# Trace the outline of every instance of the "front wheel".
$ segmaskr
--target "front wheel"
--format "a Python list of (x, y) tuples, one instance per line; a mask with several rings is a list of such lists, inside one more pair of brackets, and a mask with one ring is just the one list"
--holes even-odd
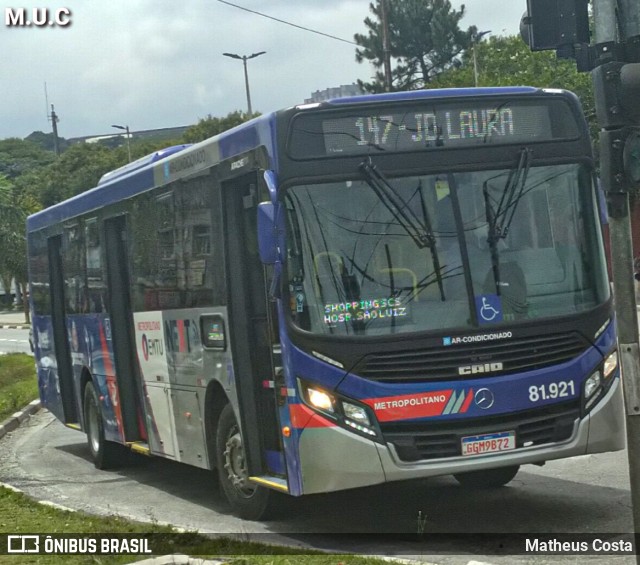
[(510, 482), (516, 475), (519, 469), (519, 465), (510, 466), (478, 471), (474, 471), (465, 473), (454, 474), (454, 478), (463, 486), (473, 488), (495, 488), (503, 486)]
[(121, 463), (125, 454), (125, 447), (119, 444), (105, 440), (103, 423), (98, 394), (93, 383), (88, 382), (84, 390), (84, 423), (89, 449), (96, 468), (101, 469), (106, 469), (115, 467)]
[(219, 418), (216, 439), (216, 459), (220, 485), (226, 497), (238, 516), (248, 520), (258, 520), (265, 519), (273, 511), (277, 493), (249, 481), (249, 477), (244, 450), (242, 437), (231, 405), (227, 404), (223, 409)]

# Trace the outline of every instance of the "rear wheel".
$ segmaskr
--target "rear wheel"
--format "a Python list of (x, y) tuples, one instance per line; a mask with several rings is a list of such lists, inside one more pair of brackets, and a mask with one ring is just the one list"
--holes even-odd
[(216, 437), (216, 459), (220, 485), (226, 497), (239, 517), (249, 520), (259, 520), (267, 518), (273, 511), (276, 503), (277, 493), (249, 481), (249, 477), (244, 450), (242, 437), (231, 405), (227, 404), (223, 409), (219, 418)]
[(95, 465), (99, 469), (105, 469), (112, 468), (121, 464), (126, 456), (125, 446), (105, 440), (103, 422), (98, 395), (93, 382), (88, 382), (84, 391), (84, 423), (89, 449)]
[(516, 475), (519, 469), (518, 465), (510, 466), (478, 471), (464, 473), (454, 474), (455, 479), (463, 486), (473, 488), (495, 488), (503, 486), (510, 482)]

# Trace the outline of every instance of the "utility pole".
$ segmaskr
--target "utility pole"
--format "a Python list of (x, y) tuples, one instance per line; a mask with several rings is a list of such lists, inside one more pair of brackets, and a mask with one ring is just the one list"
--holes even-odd
[[(635, 533), (640, 535), (640, 353), (637, 308), (634, 287), (633, 253), (630, 216), (630, 194), (640, 189), (640, 3), (636, 0), (593, 0), (595, 27), (595, 45), (590, 44), (588, 0), (527, 0), (527, 14), (521, 25), (521, 33), (532, 50), (556, 49), (559, 57), (576, 59), (578, 71), (592, 71), (597, 119), (600, 127), (600, 156), (601, 182), (607, 198), (612, 253), (611, 257), (618, 338), (618, 354), (623, 382), (632, 509)], [(640, 565), (640, 553), (635, 560)]]
[(389, 32), (388, 11), (387, 0), (380, 0), (381, 13), (383, 37), (383, 54), (385, 92), (391, 92), (392, 88), (391, 63), (391, 54)]
[[(612, 253), (611, 257), (618, 329), (619, 352), (624, 389), (628, 456), (634, 532), (640, 533), (640, 354), (637, 311), (634, 284), (633, 253), (629, 196), (638, 186), (638, 165), (640, 161), (640, 109), (640, 5), (637, 0), (598, 0), (593, 5), (599, 5), (595, 11), (596, 53), (596, 66), (592, 73), (598, 120), (600, 127), (601, 180), (607, 197)], [(640, 565), (640, 555), (636, 555), (636, 562)]]
[(54, 105), (51, 103), (51, 115), (50, 117), (52, 124), (53, 133), (54, 151), (57, 157), (60, 153), (59, 140), (57, 128), (57, 123), (59, 119), (54, 109)]

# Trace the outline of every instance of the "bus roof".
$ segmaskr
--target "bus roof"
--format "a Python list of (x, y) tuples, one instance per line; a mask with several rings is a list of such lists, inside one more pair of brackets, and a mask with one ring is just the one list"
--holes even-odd
[(387, 101), (395, 101), (427, 99), (435, 98), (462, 97), (467, 96), (471, 97), (512, 94), (523, 94), (540, 92), (542, 89), (536, 87), (522, 86), (515, 86), (513, 87), (477, 87), (459, 88), (431, 89), (375, 94), (371, 94), (330, 99), (326, 104), (335, 105), (343, 105), (357, 103), (363, 103)]
[(120, 201), (160, 185), (165, 184), (183, 176), (191, 175), (208, 168), (224, 160), (246, 152), (261, 146), (267, 147), (270, 157), (275, 159), (275, 113), (258, 117), (197, 144), (181, 146), (177, 146), (153, 153), (125, 166), (105, 174), (96, 187), (36, 213), (27, 218), (27, 232), (32, 232), (101, 208), (106, 205)]

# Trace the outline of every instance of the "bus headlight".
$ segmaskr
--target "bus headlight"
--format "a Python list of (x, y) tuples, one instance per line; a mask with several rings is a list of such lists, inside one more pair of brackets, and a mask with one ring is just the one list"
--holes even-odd
[(607, 356), (604, 362), (603, 369), (604, 376), (605, 380), (609, 379), (618, 367), (618, 359), (617, 350), (615, 350)]
[(585, 382), (584, 389), (584, 397), (587, 401), (591, 398), (601, 385), (602, 380), (600, 371), (598, 370), (591, 374)]
[(333, 413), (335, 412), (334, 405), (334, 399), (330, 394), (322, 390), (309, 387), (306, 391), (308, 400), (310, 405), (315, 408), (322, 411)]
[(583, 395), (584, 409), (586, 413), (596, 404), (598, 400), (604, 396), (610, 385), (613, 380), (612, 377), (615, 373), (618, 367), (618, 358), (617, 351), (613, 350), (605, 359), (600, 368), (592, 373), (584, 382)]
[(380, 441), (380, 436), (375, 418), (368, 407), (325, 390), (318, 386), (299, 379), (299, 384), (303, 399), (308, 406), (334, 421), (339, 425), (366, 437)]
[(343, 401), (342, 406), (346, 420), (350, 420), (354, 423), (363, 425), (369, 427), (371, 426), (371, 424), (368, 413), (364, 407), (353, 404), (349, 402)]

